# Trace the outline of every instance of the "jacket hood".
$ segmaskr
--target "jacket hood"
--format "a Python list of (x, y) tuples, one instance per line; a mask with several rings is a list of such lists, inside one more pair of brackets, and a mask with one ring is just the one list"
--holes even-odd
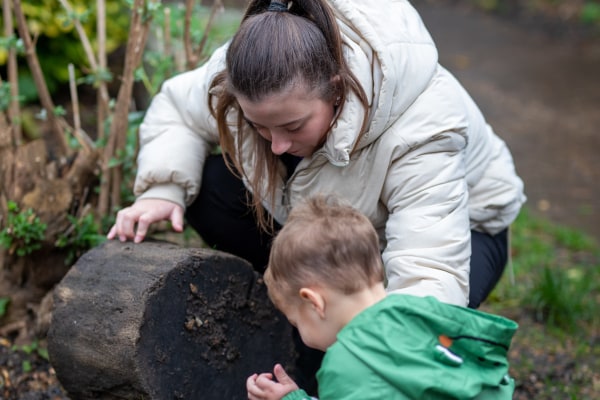
[[(356, 148), (362, 148), (375, 140), (400, 117), (403, 113), (427, 87), (436, 71), (438, 59), (437, 50), (431, 37), (417, 12), (408, 1), (379, 1), (374, 3), (355, 0), (329, 0), (334, 9), (345, 43), (345, 57), (352, 71), (361, 83), (369, 101), (368, 130)], [(363, 109), (357, 97), (350, 95), (325, 145), (325, 150), (333, 164), (345, 165), (349, 160), (349, 154), (358, 136), (363, 116)]]
[(333, 346), (343, 346), (357, 362), (366, 365), (372, 373), (377, 375), (410, 398), (427, 398), (433, 394), (449, 396), (444, 398), (473, 398), (484, 389), (496, 387), (508, 378), (508, 366), (507, 353), (517, 325), (514, 321), (498, 316), (440, 302), (431, 297), (419, 297), (406, 295), (390, 294), (387, 298), (359, 314), (338, 335), (338, 340)]

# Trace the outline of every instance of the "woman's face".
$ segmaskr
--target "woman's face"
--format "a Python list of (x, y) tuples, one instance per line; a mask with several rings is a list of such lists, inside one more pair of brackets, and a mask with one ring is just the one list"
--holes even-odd
[(322, 146), (334, 115), (334, 106), (333, 101), (325, 101), (316, 96), (316, 91), (310, 92), (302, 85), (296, 85), (279, 93), (273, 94), (258, 102), (253, 102), (242, 96), (237, 97), (238, 102), (248, 123), (253, 126), (262, 137), (271, 143), (271, 149), (274, 154), (279, 155), (287, 153), (300, 157), (307, 157), (312, 155), (316, 150)]

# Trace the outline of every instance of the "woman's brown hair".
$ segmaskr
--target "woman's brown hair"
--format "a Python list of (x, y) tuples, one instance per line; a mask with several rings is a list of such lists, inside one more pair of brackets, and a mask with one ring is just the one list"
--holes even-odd
[[(294, 0), (286, 11), (268, 11), (271, 0), (253, 0), (249, 4), (241, 23), (228, 48), (226, 58), (226, 69), (216, 76), (211, 84), (211, 95), (209, 99), (209, 106), (218, 126), (221, 150), (228, 166), (234, 173), (247, 179), (251, 186), (252, 194), (251, 204), (261, 228), (269, 232), (273, 232), (273, 219), (262, 206), (263, 200), (275, 205), (275, 195), (279, 161), (278, 156), (271, 152), (270, 143), (259, 135), (244, 119), (242, 111), (235, 97), (239, 94), (252, 101), (259, 101), (272, 94), (277, 93), (296, 84), (305, 85), (310, 92), (314, 90), (321, 99), (333, 102), (339, 95), (340, 103), (336, 117), (341, 113), (348, 91), (354, 92), (363, 104), (365, 112), (359, 135), (363, 134), (366, 126), (368, 107), (366, 95), (358, 80), (350, 70), (343, 56), (341, 34), (332, 9), (325, 0)], [(247, 135), (253, 146), (252, 175), (244, 170), (241, 150)], [(238, 112), (235, 127), (238, 138), (234, 139), (230, 127), (232, 123), (228, 117), (231, 111)], [(266, 177), (267, 185), (262, 183)]]

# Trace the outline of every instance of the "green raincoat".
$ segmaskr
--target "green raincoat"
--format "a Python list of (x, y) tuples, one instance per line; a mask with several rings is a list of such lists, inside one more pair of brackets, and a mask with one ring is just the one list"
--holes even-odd
[[(505, 318), (475, 310), (442, 303), (431, 297), (417, 297), (409, 295), (392, 294), (358, 315), (338, 333), (337, 340), (326, 352), (321, 368), (317, 373), (320, 400), (361, 400), (376, 399), (380, 400), (423, 399), (478, 399), (482, 400), (511, 399), (514, 391), (514, 380), (508, 376), (507, 352), (517, 327), (516, 323)], [(301, 389), (287, 395), (284, 400), (311, 399)]]

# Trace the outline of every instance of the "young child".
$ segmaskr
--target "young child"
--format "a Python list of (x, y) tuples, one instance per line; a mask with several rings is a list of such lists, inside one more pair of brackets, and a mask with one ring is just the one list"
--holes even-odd
[[(314, 196), (294, 208), (285, 225), (273, 242), (268, 267), (264, 275), (270, 298), (298, 330), (306, 345), (326, 352), (317, 375), (320, 399), (512, 399), (515, 383), (508, 375), (507, 351), (518, 325), (513, 321), (471, 309), (442, 303), (432, 297), (421, 297), (399, 294), (386, 295), (379, 239), (370, 221), (357, 210), (332, 196)], [(289, 377), (281, 365), (276, 364), (272, 373), (254, 374), (247, 379), (248, 400), (299, 400), (311, 398)]]

